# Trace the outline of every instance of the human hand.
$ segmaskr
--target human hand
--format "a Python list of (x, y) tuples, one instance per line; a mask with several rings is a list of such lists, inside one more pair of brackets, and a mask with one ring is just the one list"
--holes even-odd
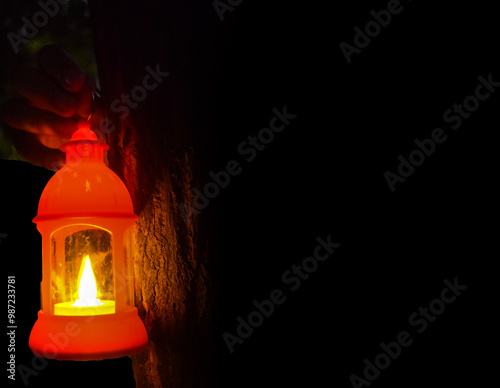
[(20, 97), (9, 101), (4, 106), (3, 115), (4, 121), (11, 127), (6, 129), (7, 135), (20, 155), (31, 163), (52, 170), (58, 170), (65, 162), (65, 154), (58, 148), (68, 140), (77, 128), (77, 119), (87, 120), (92, 111), (92, 94), (96, 89), (94, 80), (84, 72), (76, 62), (59, 46), (51, 45), (42, 48), (37, 55), (38, 68), (19, 67), (13, 70), (10, 76), (9, 84)]

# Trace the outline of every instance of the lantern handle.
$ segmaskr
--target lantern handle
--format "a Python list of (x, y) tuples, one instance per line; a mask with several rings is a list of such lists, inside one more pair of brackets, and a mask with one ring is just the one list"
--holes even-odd
[(89, 122), (92, 116), (93, 116), (95, 106), (96, 98), (96, 94), (98, 98), (99, 97), (100, 97), (99, 93), (96, 91), (94, 91), (89, 87), (91, 95), (91, 101), (90, 112), (88, 116), (84, 121)]
[(88, 116), (85, 121), (88, 122), (89, 122), (93, 114), (94, 107), (95, 103), (95, 99), (94, 92), (91, 90), (90, 89), (91, 95), (91, 103), (90, 112)]

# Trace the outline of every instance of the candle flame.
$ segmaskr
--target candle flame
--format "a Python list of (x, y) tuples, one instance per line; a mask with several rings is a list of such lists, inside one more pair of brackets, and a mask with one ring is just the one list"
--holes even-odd
[(98, 298), (97, 300), (97, 288), (95, 278), (92, 269), (90, 261), (88, 254), (85, 259), (84, 267), (80, 278), (78, 292), (79, 299), (71, 306), (85, 307), (103, 305)]

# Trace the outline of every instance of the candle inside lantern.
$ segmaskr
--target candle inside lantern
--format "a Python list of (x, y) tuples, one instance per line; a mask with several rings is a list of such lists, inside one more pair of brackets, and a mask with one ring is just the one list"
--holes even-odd
[(71, 306), (83, 307), (96, 306), (103, 305), (97, 297), (97, 288), (95, 278), (91, 266), (88, 254), (85, 259), (84, 268), (80, 280), (78, 292), (79, 299)]
[(79, 282), (78, 291), (78, 298), (74, 303), (66, 302), (58, 303), (54, 305), (54, 315), (69, 315), (74, 316), (111, 314), (115, 312), (115, 301), (109, 300), (102, 300), (97, 299), (97, 287), (94, 275), (92, 269), (89, 256), (87, 255), (85, 259), (84, 266)]

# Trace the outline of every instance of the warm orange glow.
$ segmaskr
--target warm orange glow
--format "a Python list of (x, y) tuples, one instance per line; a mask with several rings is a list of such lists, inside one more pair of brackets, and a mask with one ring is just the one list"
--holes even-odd
[(84, 266), (79, 282), (78, 294), (79, 298), (72, 306), (85, 307), (103, 305), (97, 297), (97, 288), (95, 278), (92, 269), (89, 256), (87, 255), (85, 259)]
[(83, 269), (80, 276), (78, 290), (78, 298), (75, 303), (67, 302), (58, 303), (54, 305), (54, 314), (59, 315), (74, 316), (114, 314), (115, 312), (115, 301), (111, 300), (102, 300), (97, 299), (98, 292), (95, 277), (93, 273), (89, 256), (87, 255), (82, 263)]
[[(103, 155), (109, 146), (99, 141), (88, 122), (81, 122), (69, 142), (60, 147), (66, 154), (66, 163), (48, 182), (40, 198), (37, 215), (34, 220), (42, 236), (43, 277), (41, 286), (42, 306), (30, 335), (29, 345), (36, 356), (62, 360), (95, 360), (125, 356), (144, 350), (148, 344), (148, 335), (133, 300), (133, 281), (117, 283), (118, 277), (125, 278), (133, 267), (130, 251), (125, 244), (129, 229), (137, 219), (129, 192), (119, 177), (105, 165)], [(86, 249), (87, 243), (76, 244), (80, 231), (105, 230), (110, 236), (101, 251), (107, 254), (105, 272), (99, 253), (94, 253), (95, 249)], [(82, 266), (73, 265), (78, 258), (82, 258)], [(90, 254), (82, 257), (80, 252)]]

